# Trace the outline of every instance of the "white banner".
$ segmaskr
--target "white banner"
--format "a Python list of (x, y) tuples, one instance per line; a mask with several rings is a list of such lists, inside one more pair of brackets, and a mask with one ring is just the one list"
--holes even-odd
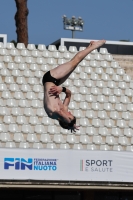
[(73, 150), (49, 150), (21, 149), (1, 149), (0, 160), (0, 179), (28, 180), (41, 180), (74, 181), (102, 181), (125, 182), (133, 182), (133, 152), (126, 152), (104, 151), (95, 151)]

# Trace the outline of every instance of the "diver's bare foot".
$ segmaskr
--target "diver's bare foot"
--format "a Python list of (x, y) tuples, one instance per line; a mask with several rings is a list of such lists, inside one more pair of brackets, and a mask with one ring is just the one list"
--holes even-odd
[(100, 40), (98, 41), (91, 41), (89, 47), (91, 47), (93, 50), (98, 48), (107, 42), (105, 41), (107, 40)]

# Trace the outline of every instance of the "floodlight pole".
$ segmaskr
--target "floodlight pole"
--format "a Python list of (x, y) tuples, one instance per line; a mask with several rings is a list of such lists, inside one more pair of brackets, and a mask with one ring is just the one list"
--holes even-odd
[(74, 38), (74, 31), (83, 31), (83, 28), (84, 22), (81, 17), (78, 17), (78, 19), (75, 18), (75, 16), (71, 16), (73, 17), (70, 19), (67, 18), (65, 14), (63, 17), (63, 19), (64, 29), (67, 30), (71, 30), (72, 32), (72, 38)]
[(74, 38), (74, 30), (72, 30), (72, 38)]

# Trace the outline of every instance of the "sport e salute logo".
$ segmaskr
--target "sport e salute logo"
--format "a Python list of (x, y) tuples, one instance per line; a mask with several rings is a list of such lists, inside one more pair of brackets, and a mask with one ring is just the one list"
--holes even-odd
[(43, 170), (48, 171), (52, 170), (53, 171), (57, 170), (57, 159), (52, 159), (36, 158), (30, 158), (26, 159), (22, 158), (4, 158), (4, 168), (5, 170), (9, 170), (12, 166), (15, 170), (23, 170), (27, 169), (32, 170)]

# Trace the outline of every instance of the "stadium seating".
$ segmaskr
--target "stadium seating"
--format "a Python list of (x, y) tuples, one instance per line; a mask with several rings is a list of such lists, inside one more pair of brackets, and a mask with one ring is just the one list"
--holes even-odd
[[(73, 134), (68, 130), (62, 129), (57, 121), (49, 118), (43, 108), (43, 93), (42, 78), (44, 73), (60, 64), (62, 64), (70, 60), (77, 52), (77, 48), (72, 46), (67, 50), (66, 46), (59, 46), (58, 51), (55, 45), (49, 45), (47, 49), (45, 45), (39, 44), (37, 50), (34, 44), (28, 44), (27, 49), (23, 43), (17, 43), (17, 47), (16, 49), (12, 43), (8, 43), (5, 49), (2, 44), (0, 47), (0, 109), (0, 140), (4, 145), (5, 148), (31, 148), (40, 149), (44, 148), (51, 149), (72, 149), (80, 150), (84, 149), (89, 150), (100, 150), (108, 151), (112, 150), (117, 151), (133, 151), (133, 97), (133, 82), (130, 76), (125, 73), (125, 72), (114, 59), (112, 55), (104, 48), (100, 48), (99, 52), (95, 50), (79, 63), (79, 64), (71, 76), (62, 84), (72, 90), (72, 97), (69, 108), (77, 118), (77, 122), (80, 126), (80, 130)], [(64, 99), (64, 94), (61, 94), (61, 98)], [(79, 49), (80, 52), (84, 47)]]

